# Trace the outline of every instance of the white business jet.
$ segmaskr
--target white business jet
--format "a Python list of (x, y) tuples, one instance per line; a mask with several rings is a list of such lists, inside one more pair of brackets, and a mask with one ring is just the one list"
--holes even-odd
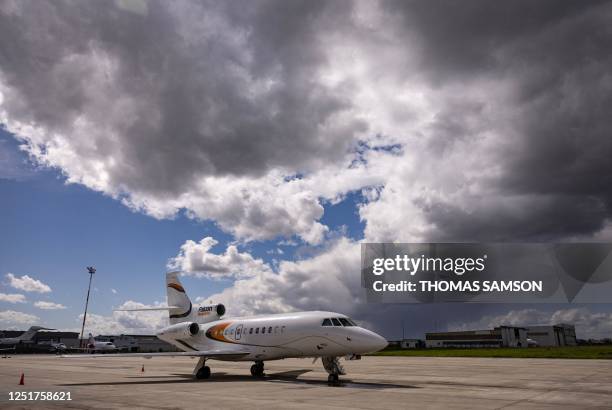
[(124, 309), (120, 311), (135, 311), (168, 310), (170, 325), (156, 333), (157, 337), (177, 347), (182, 352), (138, 353), (119, 354), (113, 357), (140, 357), (177, 356), (200, 357), (193, 373), (197, 379), (208, 379), (212, 372), (205, 362), (209, 359), (228, 361), (252, 361), (251, 374), (256, 378), (264, 375), (264, 361), (305, 357), (320, 358), (325, 369), (329, 373), (328, 382), (337, 382), (340, 375), (346, 374), (338, 359), (343, 356), (350, 360), (359, 360), (362, 354), (379, 351), (388, 345), (387, 341), (379, 335), (357, 325), (349, 318), (339, 313), (319, 311), (301, 312), (221, 319), (225, 312), (225, 308), (222, 304), (194, 307), (179, 280), (177, 271), (166, 274), (167, 295), (169, 306), (165, 307), (134, 309)]

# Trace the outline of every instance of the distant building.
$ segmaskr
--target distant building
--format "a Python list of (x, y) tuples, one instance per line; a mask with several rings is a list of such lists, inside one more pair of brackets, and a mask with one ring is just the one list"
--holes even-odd
[(40, 331), (35, 334), (33, 341), (38, 344), (63, 343), (66, 347), (71, 348), (75, 348), (79, 347), (79, 334), (76, 332), (50, 331)]
[(575, 326), (568, 324), (558, 324), (554, 325), (549, 325), (531, 326), (527, 327), (527, 337), (535, 341), (540, 346), (576, 346), (577, 342), (575, 330)]
[(402, 349), (406, 349), (423, 348), (425, 347), (425, 341), (424, 341), (420, 339), (402, 339), (399, 344)]
[(527, 329), (522, 327), (501, 326), (490, 330), (476, 330), (468, 331), (446, 332), (426, 333), (426, 347), (431, 348), (447, 347), (466, 348), (503, 347), (527, 347)]
[(113, 343), (119, 350), (130, 352), (142, 352), (146, 353), (155, 352), (172, 352), (179, 351), (176, 347), (164, 341), (159, 339), (154, 335), (100, 335), (94, 338), (99, 341), (108, 341)]
[[(25, 342), (16, 346), (16, 351), (19, 353), (45, 353), (49, 351), (49, 346), (55, 343), (62, 343), (69, 348), (75, 348), (79, 347), (79, 334), (75, 332), (53, 331), (49, 331), (41, 330), (36, 333), (30, 342)], [(25, 331), (5, 330), (0, 332), (0, 337), (12, 338), (21, 336)]]

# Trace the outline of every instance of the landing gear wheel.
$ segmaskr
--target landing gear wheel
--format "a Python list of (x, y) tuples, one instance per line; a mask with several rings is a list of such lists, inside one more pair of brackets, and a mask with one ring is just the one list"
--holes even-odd
[(335, 374), (329, 374), (328, 379), (328, 383), (333, 384), (337, 384), (339, 380), (339, 375)]
[(253, 377), (260, 377), (264, 376), (264, 367), (263, 362), (256, 362), (256, 363), (252, 365), (250, 370)]
[(210, 378), (211, 372), (210, 367), (206, 366), (201, 367), (196, 374), (196, 378), (199, 379), (206, 379)]

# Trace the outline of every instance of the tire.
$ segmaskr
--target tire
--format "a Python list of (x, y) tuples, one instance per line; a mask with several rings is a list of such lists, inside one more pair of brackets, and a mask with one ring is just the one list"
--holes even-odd
[(262, 377), (264, 374), (264, 367), (262, 362), (254, 364), (251, 367), (251, 375), (254, 377)]
[(334, 384), (338, 383), (339, 379), (339, 376), (336, 374), (330, 374), (328, 377), (328, 383), (333, 384)]
[(199, 379), (206, 379), (210, 378), (211, 374), (211, 370), (210, 367), (206, 366), (201, 367), (196, 374), (196, 378)]

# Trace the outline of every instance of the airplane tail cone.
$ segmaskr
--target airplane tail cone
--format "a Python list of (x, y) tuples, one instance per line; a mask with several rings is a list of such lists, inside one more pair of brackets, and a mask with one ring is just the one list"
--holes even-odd
[(25, 385), (24, 378), (24, 373), (22, 373), (20, 378), (19, 385)]

